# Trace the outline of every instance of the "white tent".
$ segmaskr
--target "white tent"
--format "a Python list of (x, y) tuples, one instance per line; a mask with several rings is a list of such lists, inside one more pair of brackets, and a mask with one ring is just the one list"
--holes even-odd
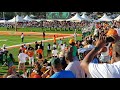
[(105, 14), (99, 19), (95, 21), (112, 21), (112, 19)]
[(114, 19), (114, 20), (119, 21), (120, 21), (120, 14), (119, 16)]
[(71, 18), (66, 20), (67, 21), (80, 22), (83, 20), (84, 20), (77, 12), (76, 15)]
[(21, 17), (18, 15), (17, 16), (10, 20), (7, 21), (10, 22), (14, 23), (16, 18), (16, 22), (24, 22), (25, 20)]
[(24, 20), (29, 21), (33, 21), (32, 17), (31, 19), (27, 14), (24, 18)]
[(89, 18), (88, 18), (87, 14), (86, 16), (84, 12), (82, 16), (81, 16), (84, 20), (89, 21), (93, 21)]
[(3, 24), (7, 23), (7, 20), (0, 20), (0, 23), (5, 23)]

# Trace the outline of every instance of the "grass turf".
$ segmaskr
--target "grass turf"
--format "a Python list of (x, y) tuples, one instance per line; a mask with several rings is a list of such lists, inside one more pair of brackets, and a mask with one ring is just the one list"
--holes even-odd
[[(21, 42), (21, 37), (19, 36), (0, 36), (0, 46), (1, 48), (3, 44), (6, 44), (8, 46), (20, 44), (24, 44)], [(38, 41), (42, 40), (43, 39), (38, 36), (25, 36), (24, 41), (24, 43), (26, 43)]]

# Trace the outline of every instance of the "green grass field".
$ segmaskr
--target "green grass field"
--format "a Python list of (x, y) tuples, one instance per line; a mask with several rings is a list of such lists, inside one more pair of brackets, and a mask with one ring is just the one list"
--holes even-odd
[[(3, 44), (6, 44), (8, 46), (20, 44), (24, 44), (21, 42), (21, 40), (20, 36), (0, 36), (0, 46), (1, 48)], [(24, 41), (24, 43), (26, 43), (38, 41), (42, 40), (43, 39), (38, 36), (25, 36)]]

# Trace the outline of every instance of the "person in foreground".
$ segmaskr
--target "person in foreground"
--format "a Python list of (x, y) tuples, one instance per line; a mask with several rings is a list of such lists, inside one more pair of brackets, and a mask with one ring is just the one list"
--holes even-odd
[(65, 69), (65, 70), (69, 70), (73, 72), (77, 79), (78, 78), (85, 78), (85, 74), (80, 65), (80, 61), (73, 61), (72, 54), (72, 53), (68, 51), (65, 55), (65, 59), (68, 64), (66, 68)]
[(118, 39), (118, 38), (114, 41), (115, 45), (114, 44), (113, 51), (112, 60), (114, 60), (114, 63), (110, 64), (105, 63), (101, 64), (98, 64), (90, 63), (93, 59), (94, 57), (100, 49), (104, 47), (106, 43), (105, 44), (106, 40), (106, 37), (102, 35), (99, 37), (98, 43), (97, 41), (95, 48), (90, 51), (85, 57), (81, 63), (81, 66), (88, 75), (89, 73), (92, 77), (93, 78), (120, 78), (120, 42), (116, 40)]
[(61, 62), (59, 58), (54, 58), (51, 62), (51, 63), (54, 73), (50, 78), (76, 78), (75, 75), (71, 72), (73, 71), (68, 71), (62, 70), (62, 67)]

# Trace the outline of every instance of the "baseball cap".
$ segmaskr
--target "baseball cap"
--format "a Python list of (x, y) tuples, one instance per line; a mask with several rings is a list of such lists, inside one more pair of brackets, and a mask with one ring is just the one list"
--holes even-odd
[(70, 45), (72, 43), (76, 41), (74, 39), (70, 39), (69, 42)]
[(51, 62), (51, 65), (56, 65), (61, 64), (61, 62), (59, 58), (53, 58)]

